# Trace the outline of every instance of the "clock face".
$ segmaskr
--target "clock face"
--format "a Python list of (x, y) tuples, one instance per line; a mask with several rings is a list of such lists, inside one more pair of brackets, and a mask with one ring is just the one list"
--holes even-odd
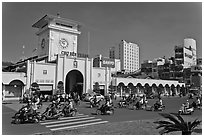
[(61, 38), (63, 39), (60, 39), (59, 43), (60, 45), (63, 49), (68, 47), (68, 45), (69, 45), (67, 40), (65, 38)]
[(44, 48), (45, 46), (45, 39), (42, 39), (41, 43), (41, 47)]

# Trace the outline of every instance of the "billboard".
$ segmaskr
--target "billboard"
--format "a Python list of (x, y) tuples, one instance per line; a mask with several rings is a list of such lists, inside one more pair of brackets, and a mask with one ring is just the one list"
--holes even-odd
[(115, 60), (114, 59), (106, 58), (102, 57), (101, 60), (101, 67), (106, 67), (115, 68)]

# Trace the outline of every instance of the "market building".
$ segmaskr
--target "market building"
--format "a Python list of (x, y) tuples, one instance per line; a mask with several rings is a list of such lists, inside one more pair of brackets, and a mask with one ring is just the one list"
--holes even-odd
[[(180, 89), (186, 85), (177, 81), (169, 81), (159, 80), (126, 78), (112, 77), (111, 73), (117, 71), (117, 68), (115, 68), (115, 61), (113, 61), (103, 58), (102, 65), (98, 67), (94, 67), (93, 62), (93, 58), (89, 58), (88, 55), (79, 53), (78, 50), (78, 36), (82, 33), (79, 31), (80, 23), (75, 21), (51, 15), (46, 15), (31, 26), (38, 29), (36, 33), (38, 40), (37, 55), (23, 60), (18, 62), (17, 63), (6, 68), (7, 72), (2, 71), (2, 81), (3, 93), (6, 98), (20, 98), (25, 91), (29, 89), (32, 83), (36, 82), (39, 86), (41, 93), (50, 95), (55, 94), (55, 89), (57, 89), (57, 83), (61, 81), (64, 83), (65, 93), (73, 92), (73, 90), (77, 90), (78, 94), (80, 95), (84, 93), (92, 92), (96, 82), (99, 83), (100, 90), (102, 95), (107, 95), (109, 91), (109, 86), (112, 85), (117, 92), (126, 92), (125, 87), (127, 87), (130, 82), (133, 86), (139, 92), (147, 85), (152, 86), (154, 91), (155, 87), (163, 87), (159, 88), (166, 92), (170, 92), (169, 87), (174, 87), (179, 94)], [(128, 93), (132, 92), (129, 89)], [(123, 84), (121, 87), (121, 82)]]

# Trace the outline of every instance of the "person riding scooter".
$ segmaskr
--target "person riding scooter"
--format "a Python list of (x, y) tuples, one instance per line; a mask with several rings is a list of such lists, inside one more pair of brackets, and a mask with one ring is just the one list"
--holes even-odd
[(112, 103), (110, 102), (112, 102), (110, 98), (107, 98), (105, 103), (106, 104), (102, 105), (103, 109), (103, 113), (104, 111), (105, 113), (110, 110), (110, 109), (112, 105)]
[(154, 105), (154, 109), (157, 110), (163, 106), (163, 102), (161, 98), (160, 97), (158, 101), (156, 101), (156, 103)]
[(189, 108), (190, 106), (190, 104), (188, 100), (187, 100), (185, 104), (185, 110)]

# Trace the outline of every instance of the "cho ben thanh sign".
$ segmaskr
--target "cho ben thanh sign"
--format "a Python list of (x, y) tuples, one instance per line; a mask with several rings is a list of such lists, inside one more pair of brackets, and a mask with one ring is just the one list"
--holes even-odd
[(104, 58), (102, 56), (101, 63), (102, 68), (103, 67), (107, 67), (114, 68), (115, 67), (115, 63), (114, 59)]

